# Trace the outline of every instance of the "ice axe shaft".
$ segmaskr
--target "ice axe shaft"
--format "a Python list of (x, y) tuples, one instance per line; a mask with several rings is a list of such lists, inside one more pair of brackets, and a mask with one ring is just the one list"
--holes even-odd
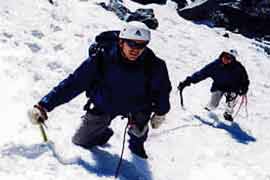
[(183, 97), (182, 92), (184, 91), (180, 90), (179, 89), (180, 100), (180, 104), (183, 109), (184, 107)]
[(39, 127), (43, 138), (44, 142), (48, 142), (48, 140), (46, 132), (44, 128), (44, 124), (43, 123), (39, 123)]

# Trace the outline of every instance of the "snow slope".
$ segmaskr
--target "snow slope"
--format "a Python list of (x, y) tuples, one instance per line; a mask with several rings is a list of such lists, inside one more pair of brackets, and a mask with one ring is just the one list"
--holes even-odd
[[(119, 179), (135, 180), (139, 179), (156, 180), (173, 180), (177, 179), (190, 180), (244, 180), (270, 180), (270, 136), (269, 132), (270, 104), (270, 59), (262, 50), (257, 48), (252, 44), (253, 40), (248, 39), (240, 35), (230, 33), (231, 39), (223, 38), (224, 29), (211, 29), (203, 25), (197, 25), (180, 18), (171, 6), (149, 5), (155, 12), (160, 24), (159, 28), (153, 32), (153, 39), (149, 45), (158, 56), (166, 60), (174, 89), (171, 94), (172, 109), (168, 115), (166, 123), (158, 130), (151, 130), (146, 145), (146, 149), (150, 157), (146, 162), (134, 156), (126, 149)], [(86, 100), (83, 94), (69, 103), (54, 110), (49, 116), (47, 134), (54, 144), (44, 144), (38, 127), (31, 124), (26, 115), (27, 110), (61, 80), (74, 70), (87, 56), (87, 50), (90, 43), (97, 34), (103, 31), (120, 28), (123, 24), (114, 14), (105, 11), (94, 3), (99, 1), (58, 0), (56, 6), (52, 6), (45, 0), (8, 0), (0, 3), (0, 80), (1, 84), (0, 103), (0, 115), (2, 122), (0, 129), (0, 179), (41, 180), (58, 180), (89, 179), (97, 180), (114, 179), (115, 168), (118, 162), (126, 120), (118, 118), (113, 121), (112, 126), (115, 132), (108, 146), (95, 149), (91, 152), (75, 146), (71, 143), (71, 138), (80, 123), (80, 117), (83, 113), (82, 107)], [(216, 126), (212, 124), (213, 119), (208, 116), (202, 109), (209, 99), (209, 87), (212, 80), (207, 80), (185, 89), (184, 93), (185, 111), (180, 108), (178, 93), (175, 88), (180, 81), (218, 56), (223, 49), (236, 48), (239, 54), (239, 59), (246, 67), (250, 77), (251, 83), (248, 95), (248, 118), (243, 108), (237, 117), (234, 125), (228, 125), (222, 121)], [(220, 120), (224, 107), (224, 101), (215, 112)], [(143, 7), (130, 1), (126, 0), (126, 5), (133, 9)]]

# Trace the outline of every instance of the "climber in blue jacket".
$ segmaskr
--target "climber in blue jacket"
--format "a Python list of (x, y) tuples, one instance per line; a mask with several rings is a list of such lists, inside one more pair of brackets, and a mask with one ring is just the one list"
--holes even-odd
[(247, 72), (244, 67), (240, 62), (236, 60), (237, 51), (233, 49), (222, 52), (219, 57), (219, 58), (210, 63), (204, 67), (200, 70), (196, 72), (191, 76), (189, 76), (183, 81), (179, 83), (178, 89), (183, 92), (183, 89), (191, 84), (195, 84), (207, 78), (211, 78), (213, 81), (211, 89), (211, 93), (212, 93), (210, 101), (205, 109), (210, 111), (217, 108), (221, 99), (225, 94), (227, 106), (224, 113), (224, 117), (226, 120), (233, 121), (233, 117), (232, 116), (233, 112), (233, 108), (235, 105), (236, 101), (235, 101), (238, 95), (242, 96), (245, 95), (248, 91), (249, 84), (249, 80)]
[(47, 112), (52, 111), (55, 107), (68, 102), (85, 91), (88, 101), (84, 108), (87, 113), (82, 117), (83, 121), (80, 127), (73, 137), (73, 143), (83, 147), (89, 149), (97, 145), (102, 145), (106, 143), (114, 133), (109, 126), (112, 119), (119, 115), (129, 117), (129, 129), (128, 134), (130, 135), (129, 146), (130, 150), (135, 154), (143, 158), (148, 158), (144, 148), (144, 142), (146, 141), (148, 130), (148, 122), (150, 121), (153, 128), (158, 128), (165, 119), (165, 115), (170, 109), (169, 95), (171, 90), (171, 86), (166, 65), (164, 61), (158, 58), (147, 46), (150, 40), (151, 31), (143, 23), (137, 22), (131, 22), (120, 31), (112, 31), (104, 32), (96, 37), (96, 42), (90, 46), (89, 52), (89, 56), (77, 69), (37, 103), (32, 110), (32, 118), (34, 123), (44, 122), (47, 118)]

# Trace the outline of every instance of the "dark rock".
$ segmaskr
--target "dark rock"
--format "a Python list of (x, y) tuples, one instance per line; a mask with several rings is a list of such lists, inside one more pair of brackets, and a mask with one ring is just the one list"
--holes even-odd
[(223, 33), (223, 37), (229, 38), (229, 36), (230, 38), (229, 33), (225, 33), (224, 35)]
[(153, 9), (147, 8), (149, 9), (144, 9), (140, 8), (138, 9), (134, 12), (131, 11), (120, 2), (122, 1), (116, 0), (111, 0), (108, 5), (103, 2), (98, 4), (101, 6), (106, 10), (114, 12), (118, 17), (120, 19), (127, 22), (134, 21), (138, 21), (142, 22), (150, 28), (152, 29), (156, 29), (158, 26), (158, 21), (155, 17)]
[(257, 39), (257, 41), (253, 42), (254, 45), (262, 50), (267, 54), (270, 55), (270, 41), (265, 41), (262, 39)]
[(186, 19), (191, 20), (195, 22), (208, 22), (205, 24), (217, 27), (224, 27), (231, 31), (238, 32), (246, 36), (251, 37), (262, 37), (270, 34), (270, 0), (244, 0), (240, 1), (234, 0), (206, 0), (201, 2), (197, 3), (196, 2), (182, 9), (178, 10), (179, 15)]
[(53, 0), (48, 0), (49, 3), (53, 5), (54, 4)]
[(182, 17), (186, 19), (191, 20), (197, 21), (209, 19), (210, 16), (213, 11), (215, 11), (217, 4), (216, 0), (205, 0), (207, 1), (202, 1), (196, 4), (186, 7), (182, 9), (178, 10), (178, 14)]
[(166, 1), (168, 0), (131, 0), (133, 1), (144, 5), (149, 4), (154, 4), (152, 3), (159, 4), (166, 4)]
[(158, 22), (156, 18), (154, 17), (154, 13), (153, 9), (142, 9), (141, 8), (137, 9), (134, 13), (131, 13), (127, 20), (127, 22), (134, 21), (140, 21), (147, 25), (148, 27), (152, 29), (156, 29), (158, 26)]
[[(166, 4), (167, 0), (131, 0), (133, 1), (144, 5), (149, 4), (158, 4), (162, 5)], [(185, 0), (171, 0), (174, 2), (178, 5), (178, 9), (184, 8), (187, 4), (187, 1)]]
[(187, 7), (187, 3), (188, 4), (186, 0), (171, 0), (174, 2), (178, 5), (178, 9), (181, 9), (185, 7), (186, 5)]

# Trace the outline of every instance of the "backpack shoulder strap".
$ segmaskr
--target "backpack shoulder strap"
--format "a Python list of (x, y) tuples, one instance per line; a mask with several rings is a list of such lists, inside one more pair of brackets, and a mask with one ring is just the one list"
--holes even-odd
[(153, 50), (151, 50), (147, 48), (147, 53), (145, 57), (144, 68), (144, 73), (146, 78), (145, 81), (145, 90), (146, 88), (147, 97), (151, 97), (151, 87), (152, 75), (153, 61), (154, 61), (156, 57), (152, 51)]

